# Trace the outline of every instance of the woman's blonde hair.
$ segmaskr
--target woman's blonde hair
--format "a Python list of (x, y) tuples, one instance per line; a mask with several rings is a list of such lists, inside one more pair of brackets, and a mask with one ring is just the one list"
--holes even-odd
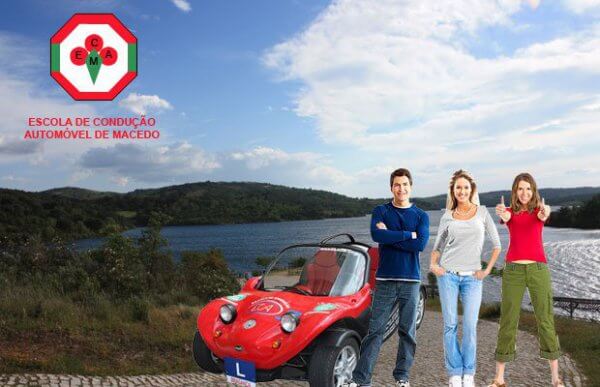
[(467, 171), (461, 169), (456, 171), (455, 171), (450, 180), (448, 190), (446, 204), (446, 209), (450, 210), (454, 210), (458, 206), (458, 202), (455, 197), (453, 193), (453, 189), (456, 182), (459, 178), (463, 178), (467, 180), (470, 184), (471, 188), (471, 193), (469, 199), (471, 203), (478, 205), (480, 204), (479, 197), (476, 184), (473, 178)]
[(522, 181), (529, 183), (532, 191), (532, 196), (531, 200), (527, 204), (527, 211), (531, 212), (538, 207), (541, 201), (537, 185), (534, 179), (531, 174), (527, 173), (521, 173), (515, 177), (512, 187), (510, 208), (514, 212), (518, 212), (522, 210), (522, 206), (518, 199), (517, 192), (519, 183)]

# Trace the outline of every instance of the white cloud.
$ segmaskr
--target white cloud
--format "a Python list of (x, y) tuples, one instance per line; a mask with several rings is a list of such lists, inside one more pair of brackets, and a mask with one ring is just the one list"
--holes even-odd
[(186, 13), (191, 11), (191, 4), (186, 0), (171, 0), (171, 1), (177, 8)]
[(121, 176), (117, 177), (115, 177), (111, 179), (112, 182), (119, 186), (123, 187), (129, 184), (129, 178)]
[(399, 162), (427, 177), (425, 184), (431, 187), (431, 193), (440, 192), (440, 181), (445, 181), (454, 168), (467, 167), (485, 176), (496, 170), (496, 163), (504, 164), (507, 173), (548, 161), (561, 162), (564, 168), (577, 169), (580, 163), (574, 156), (578, 151), (600, 165), (600, 157), (589, 146), (600, 146), (600, 136), (593, 136), (594, 128), (582, 122), (579, 108), (596, 98), (600, 73), (600, 25), (589, 24), (551, 40), (539, 41), (495, 57), (481, 56), (470, 51), (473, 42), (480, 42), (482, 30), (491, 27), (504, 30), (509, 34), (525, 33), (513, 21), (513, 16), (523, 8), (521, 1), (440, 1), (433, 4), (419, 1), (337, 0), (298, 35), (271, 48), (263, 57), (266, 66), (277, 71), (283, 80), (301, 81), (303, 85), (298, 91), (294, 108), (297, 115), (314, 119), (319, 136), (327, 143), (348, 145), (358, 150), (355, 165), (377, 159), (379, 165), (395, 165)]
[(590, 11), (600, 11), (600, 0), (563, 0), (563, 2), (568, 9), (576, 13), (581, 14), (586, 13)]
[[(41, 140), (23, 140), (26, 129), (45, 129), (37, 127), (28, 128), (28, 118), (33, 117), (68, 117), (95, 116), (95, 110), (89, 103), (75, 102), (49, 94), (54, 91), (64, 93), (60, 86), (54, 84), (51, 89), (39, 87), (42, 82), (38, 80), (35, 70), (45, 65), (41, 61), (45, 49), (25, 38), (4, 32), (0, 32), (0, 102), (0, 159), (0, 163), (6, 163), (18, 160), (26, 160), (35, 165), (42, 163), (49, 158), (58, 157), (63, 158), (74, 151), (83, 151), (91, 145), (84, 140), (71, 142), (63, 141), (52, 142), (52, 146), (44, 146), (48, 143)], [(13, 60), (18, 57), (18, 61)]]
[(143, 146), (136, 144), (119, 144), (108, 147), (90, 149), (78, 161), (79, 170), (78, 175), (81, 179), (100, 174), (106, 175), (111, 183), (121, 186), (129, 185), (133, 183), (147, 185), (176, 184), (203, 180), (248, 181), (259, 181), (298, 187), (309, 187), (336, 191), (349, 190), (355, 179), (334, 167), (329, 159), (323, 155), (307, 152), (290, 153), (279, 149), (264, 147), (257, 147), (243, 151), (216, 153), (210, 153), (188, 143), (184, 142), (163, 146)]
[(137, 114), (146, 114), (150, 111), (154, 111), (169, 110), (173, 108), (171, 104), (167, 101), (161, 98), (157, 95), (143, 95), (135, 93), (130, 93), (127, 97), (123, 99), (119, 102), (119, 106), (123, 107)]
[(291, 153), (278, 149), (260, 146), (244, 152), (232, 152), (229, 156), (230, 162), (225, 166), (232, 170), (238, 170), (231, 161), (242, 163), (248, 170), (250, 176), (260, 176), (269, 177), (269, 181), (275, 181), (280, 184), (286, 184), (295, 186), (327, 188), (338, 191), (342, 188), (354, 182), (354, 178), (333, 166), (330, 160), (323, 155), (310, 152), (301, 152)]
[(6, 182), (13, 183), (17, 182), (18, 183), (27, 182), (28, 180), (28, 179), (21, 177), (16, 177), (12, 175), (6, 175), (8, 176), (4, 176), (0, 179)]
[(305, 82), (296, 102), (296, 112), (301, 116), (316, 118), (321, 136), (326, 141), (362, 142), (362, 137), (374, 126), (395, 126), (405, 120), (421, 119), (442, 108), (456, 104), (470, 104), (473, 98), (464, 92), (476, 91), (494, 70), (470, 55), (461, 46), (461, 40), (474, 34), (481, 25), (511, 25), (509, 15), (519, 10), (520, 1), (482, 1), (476, 2), (440, 1), (433, 7), (425, 7), (421, 1), (406, 2), (382, 1), (336, 1), (305, 31), (296, 37), (276, 46), (263, 57), (266, 65), (279, 71), (285, 79), (299, 79)]
[(131, 143), (91, 149), (80, 157), (79, 166), (84, 169), (108, 173), (111, 177), (112, 182), (123, 182), (124, 178), (130, 181), (149, 183), (175, 182), (209, 172), (221, 166), (214, 156), (194, 147), (185, 141), (168, 145), (154, 146), (147, 146)]

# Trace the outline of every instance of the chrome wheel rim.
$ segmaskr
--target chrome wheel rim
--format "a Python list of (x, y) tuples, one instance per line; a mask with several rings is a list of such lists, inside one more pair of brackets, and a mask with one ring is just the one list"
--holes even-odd
[(350, 381), (352, 377), (352, 373), (355, 368), (357, 364), (358, 356), (357, 351), (351, 345), (347, 345), (340, 351), (335, 362), (333, 376), (333, 385), (337, 387), (342, 386), (342, 384), (346, 383)]
[(425, 297), (424, 297), (422, 292), (420, 292), (419, 301), (418, 300), (417, 311), (417, 316), (416, 325), (419, 325), (423, 317), (425, 304)]

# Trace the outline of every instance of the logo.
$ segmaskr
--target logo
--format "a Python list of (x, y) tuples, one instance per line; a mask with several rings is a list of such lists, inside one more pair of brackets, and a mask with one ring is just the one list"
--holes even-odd
[(253, 328), (255, 325), (256, 327), (256, 321), (253, 319), (249, 320), (248, 320), (243, 324), (243, 328), (247, 330)]
[(54, 35), (50, 41), (50, 65), (51, 75), (64, 90), (75, 100), (113, 100), (137, 75), (137, 38), (112, 14), (74, 14)]
[(258, 300), (253, 303), (250, 309), (250, 313), (255, 313), (267, 315), (278, 315), (282, 313), (284, 309), (283, 305), (279, 301), (278, 299), (274, 298), (268, 298), (264, 299)]

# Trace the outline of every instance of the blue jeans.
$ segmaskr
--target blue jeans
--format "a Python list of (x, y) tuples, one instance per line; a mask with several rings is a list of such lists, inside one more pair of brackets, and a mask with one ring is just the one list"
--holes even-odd
[[(474, 375), (476, 370), (476, 359), (477, 325), (482, 296), (482, 281), (472, 276), (461, 276), (451, 273), (447, 273), (437, 278), (444, 323), (444, 341), (445, 363), (447, 371), (450, 376)], [(457, 335), (458, 319), (457, 305), (459, 296), (462, 304), (463, 312), (462, 345), (459, 346)]]
[(381, 347), (386, 325), (390, 317), (391, 311), (395, 303), (399, 300), (399, 323), (398, 327), (399, 341), (395, 368), (393, 374), (395, 380), (408, 380), (410, 369), (413, 363), (416, 346), (416, 326), (417, 308), (419, 297), (420, 283), (404, 281), (378, 281), (373, 296), (372, 307), (368, 333), (362, 341), (360, 358), (353, 374), (353, 380), (360, 384), (370, 384), (373, 369)]

